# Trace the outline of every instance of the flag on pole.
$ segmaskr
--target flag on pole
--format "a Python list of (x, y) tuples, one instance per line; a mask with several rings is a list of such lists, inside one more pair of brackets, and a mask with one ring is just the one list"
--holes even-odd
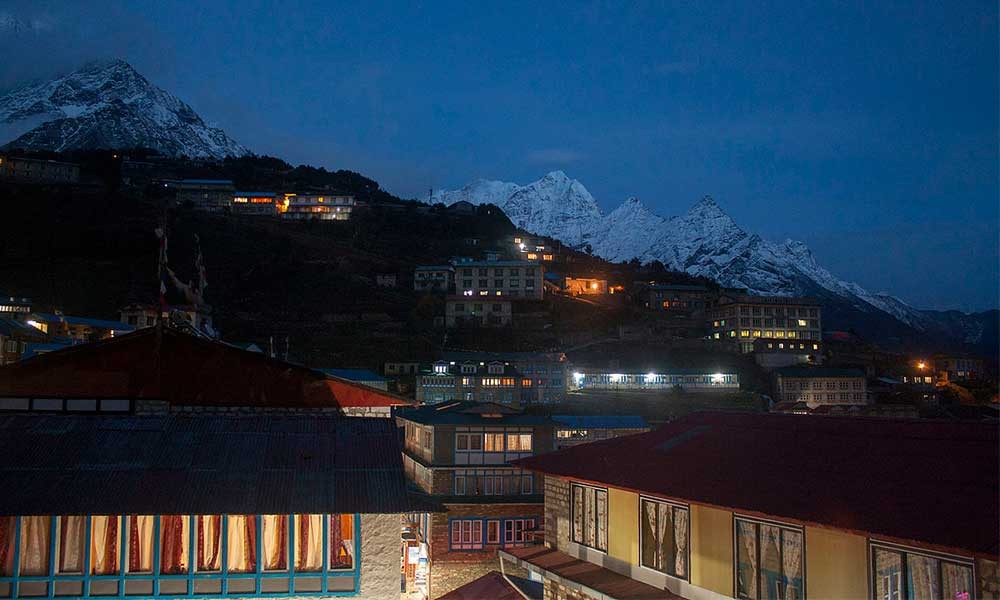
[(156, 235), (159, 240), (158, 277), (159, 281), (159, 295), (161, 316), (165, 318), (169, 313), (169, 307), (166, 300), (167, 282), (169, 268), (167, 266), (167, 236), (164, 228), (160, 227), (155, 230)]

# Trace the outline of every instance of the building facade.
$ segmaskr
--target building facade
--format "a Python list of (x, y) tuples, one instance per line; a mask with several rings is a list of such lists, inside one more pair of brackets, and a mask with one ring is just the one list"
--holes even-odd
[(134, 327), (121, 322), (68, 315), (35, 312), (30, 314), (26, 322), (51, 338), (67, 338), (74, 342), (91, 342), (113, 337), (133, 331)]
[(230, 211), (234, 214), (241, 214), (263, 216), (275, 216), (277, 213), (276, 193), (272, 192), (244, 192), (236, 191), (231, 198)]
[(483, 297), (497, 297), (534, 300), (541, 300), (543, 296), (543, 286), (544, 268), (540, 263), (529, 261), (467, 261), (455, 263), (455, 293), (460, 296), (476, 298)]
[[(611, 600), (635, 598), (703, 599), (728, 598), (866, 598), (873, 599), (934, 598), (993, 599), (1000, 590), (996, 551), (1000, 528), (1000, 508), (996, 488), (999, 469), (997, 429), (990, 423), (922, 423), (916, 420), (883, 419), (874, 428), (871, 420), (843, 417), (701, 413), (675, 420), (655, 432), (607, 442), (598, 442), (514, 462), (518, 466), (545, 475), (545, 545), (499, 550), (501, 561), (526, 569), (544, 581), (544, 597)], [(893, 498), (904, 489), (912, 502), (898, 504)], [(768, 485), (740, 485), (749, 478)], [(891, 465), (874, 457), (898, 457)], [(836, 455), (836, 471), (831, 473), (831, 455)], [(962, 485), (961, 495), (948, 491)], [(949, 472), (948, 485), (939, 479)]]
[(715, 305), (708, 311), (707, 324), (710, 339), (738, 343), (740, 350), (745, 353), (753, 353), (755, 339), (764, 338), (779, 340), (822, 340), (821, 306), (814, 299), (771, 296), (753, 296), (723, 293)]
[(568, 362), (563, 352), (486, 352), (446, 351), (441, 359), (449, 364), (482, 366), (499, 363), (512, 367), (515, 373), (520, 376), (521, 385), (518, 400), (522, 406), (537, 404), (558, 403), (565, 399), (567, 388)]
[(80, 174), (79, 164), (51, 160), (37, 159), (0, 154), (0, 179), (37, 183), (78, 183)]
[(447, 328), (464, 327), (503, 327), (511, 325), (513, 320), (512, 305), (511, 300), (507, 297), (485, 296), (456, 296), (447, 298), (445, 305), (445, 324)]
[(810, 409), (822, 405), (834, 404), (838, 405), (865, 404), (869, 402), (865, 372), (855, 369), (791, 367), (774, 370), (776, 398), (780, 402), (804, 402)]
[(349, 195), (305, 194), (284, 193), (277, 207), (280, 218), (287, 220), (349, 220), (356, 205), (355, 197)]
[(22, 322), (27, 320), (28, 316), (32, 311), (32, 303), (31, 298), (2, 295), (0, 295), (0, 317), (11, 318)]
[(651, 310), (664, 311), (678, 316), (703, 318), (707, 310), (712, 306), (715, 295), (706, 286), (674, 284), (652, 284), (645, 287), (642, 294), (644, 306)]
[(759, 338), (753, 342), (753, 357), (755, 362), (765, 370), (770, 370), (785, 367), (823, 364), (822, 342), (815, 340), (780, 340), (769, 338)]
[(573, 372), (569, 384), (570, 390), (639, 391), (657, 391), (677, 389), (693, 392), (739, 391), (740, 387), (739, 373), (732, 371), (715, 371), (703, 369), (674, 369), (662, 372), (628, 373), (581, 368)]
[(542, 479), (510, 465), (510, 461), (551, 451), (553, 447), (553, 423), (545, 417), (524, 414), (501, 405), (456, 402), (448, 406), (426, 406), (400, 412), (396, 418), (404, 427), (403, 463), (407, 476), (431, 501), (442, 504), (447, 512), (430, 514), (417, 519), (417, 537), (427, 557), (428, 575), (424, 591), (429, 598), (436, 598), (498, 568), (496, 549), (521, 547), (536, 543), (532, 532), (543, 528)]
[(934, 361), (934, 367), (939, 373), (943, 373), (946, 377), (946, 381), (977, 381), (985, 379), (987, 375), (984, 368), (985, 361), (980, 358), (965, 356), (935, 356)]
[(431, 368), (420, 372), (416, 377), (416, 399), (418, 404), (438, 404), (459, 401), (499, 403), (510, 406), (518, 406), (521, 401), (521, 396), (525, 378), (511, 365), (498, 360), (488, 362), (464, 361), (442, 361), (434, 362)]
[(212, 212), (221, 212), (230, 208), (235, 190), (235, 187), (232, 180), (199, 179), (167, 180), (164, 185), (175, 190), (175, 201), (181, 205), (189, 203), (196, 209)]
[(450, 265), (438, 265), (436, 266), (417, 266), (414, 272), (414, 290), (420, 292), (431, 292), (450, 293), (454, 288), (454, 277), (455, 269)]
[(561, 449), (587, 443), (650, 431), (651, 427), (641, 416), (626, 416), (616, 415), (612, 416), (598, 415), (589, 416), (569, 415), (553, 415), (552, 420), (556, 423), (555, 440), (555, 449)]
[(37, 329), (21, 321), (7, 317), (0, 317), (0, 366), (19, 361), (24, 357), (29, 344), (46, 342), (47, 336)]
[(608, 283), (606, 279), (578, 277), (565, 277), (563, 289), (567, 293), (574, 296), (587, 295), (605, 295), (609, 293)]

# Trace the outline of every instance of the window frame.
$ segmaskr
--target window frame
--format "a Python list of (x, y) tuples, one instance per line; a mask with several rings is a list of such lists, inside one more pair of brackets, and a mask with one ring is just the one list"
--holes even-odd
[[(577, 482), (571, 482), (570, 487), (570, 541), (583, 547), (606, 554), (609, 548), (600, 548), (599, 519), (597, 508), (597, 492), (603, 492), (605, 496), (605, 541), (606, 547), (609, 540), (608, 529), (610, 502), (608, 488)], [(587, 531), (585, 521), (581, 527), (583, 540), (576, 539), (575, 534), (576, 513), (574, 497), (577, 486), (585, 491), (592, 490), (595, 495), (594, 499), (595, 505), (593, 526), (595, 527), (594, 533), (595, 547), (586, 543)], [(586, 504), (586, 498), (584, 498), (584, 512)]]
[(869, 598), (876, 600), (878, 574), (876, 570), (875, 559), (875, 550), (883, 550), (901, 555), (901, 568), (899, 574), (899, 596), (901, 600), (907, 597), (907, 556), (911, 554), (937, 560), (938, 583), (943, 584), (943, 574), (942, 569), (944, 562), (970, 569), (972, 585), (970, 600), (978, 600), (978, 576), (975, 559), (967, 557), (924, 549), (881, 540), (876, 538), (867, 538), (867, 558)]
[(783, 536), (780, 535), (782, 530), (789, 530), (800, 534), (802, 541), (801, 564), (801, 577), (802, 583), (799, 600), (807, 600), (807, 544), (805, 527), (797, 524), (766, 519), (741, 514), (733, 512), (732, 517), (733, 532), (732, 537), (733, 565), (733, 597), (738, 599), (744, 597), (739, 595), (738, 581), (739, 575), (739, 539), (738, 522), (742, 521), (754, 524), (756, 528), (756, 562), (758, 566), (758, 587), (757, 594), (760, 598), (760, 582), (762, 578), (759, 575), (762, 571), (760, 567), (760, 557), (761, 539), (760, 526), (778, 527), (779, 531), (779, 560), (784, 570), (784, 551)]
[[(689, 504), (664, 499), (646, 495), (640, 495), (638, 501), (639, 517), (640, 521), (639, 528), (639, 566), (652, 572), (679, 580), (690, 581), (691, 563), (691, 509)], [(643, 555), (644, 541), (642, 521), (644, 517), (643, 504), (644, 501), (662, 504), (670, 506), (672, 510), (679, 508), (687, 511), (688, 516), (686, 529), (687, 543), (685, 549), (686, 575), (682, 577), (653, 568), (645, 565), (643, 561)]]

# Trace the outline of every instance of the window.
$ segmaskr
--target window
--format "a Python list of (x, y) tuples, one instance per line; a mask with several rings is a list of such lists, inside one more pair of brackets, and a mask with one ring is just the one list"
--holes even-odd
[(787, 527), (772, 523), (735, 518), (736, 556), (736, 587), (737, 597), (750, 599), (779, 598), (783, 600), (798, 600), (804, 597), (804, 583), (803, 564), (804, 532), (799, 528)]
[(486, 522), (487, 529), (486, 544), (501, 544), (500, 535), (500, 520), (490, 520)]
[(485, 452), (504, 452), (504, 434), (500, 433), (487, 433), (484, 435), (485, 441)]
[(49, 567), (51, 520), (49, 516), (23, 516), (21, 520), (20, 559), (19, 573), (23, 576), (44, 576), (49, 574)]
[(602, 551), (607, 551), (607, 490), (576, 484), (572, 484), (572, 541)]
[(923, 552), (893, 545), (872, 543), (870, 547), (872, 564), (873, 589), (876, 600), (902, 600), (906, 598), (927, 598), (970, 599), (975, 597), (972, 562), (962, 558)]
[[(85, 526), (86, 516), (63, 516), (58, 519), (58, 533), (56, 572), (60, 574), (75, 573), (82, 573), (84, 557), (86, 549), (85, 544)], [(0, 568), (0, 573), (9, 574), (9, 572)]]
[(218, 572), (221, 568), (221, 532), (222, 524), (220, 515), (200, 515), (196, 517), (197, 523), (197, 546), (196, 569), (200, 572)]
[(456, 550), (478, 550), (483, 548), (483, 522), (477, 519), (472, 519), (468, 520), (453, 520), (450, 522), (451, 534), (451, 549)]
[(532, 435), (528, 433), (526, 434), (507, 434), (507, 448), (509, 451), (528, 452), (532, 451)]
[(261, 515), (261, 530), (263, 571), (286, 571), (288, 567), (288, 517), (284, 515)]
[(140, 515), (138, 516), (128, 516), (127, 521), (127, 553), (126, 572), (131, 573), (151, 573), (153, 569), (153, 534), (154, 516), (148, 515)]
[(226, 544), (228, 552), (227, 566), (230, 573), (252, 573), (256, 571), (257, 558), (256, 535), (256, 517), (252, 515), (229, 515), (226, 517), (228, 530)]
[(643, 498), (641, 502), (641, 539), (640, 543), (641, 557), (641, 565), (683, 579), (688, 579), (689, 515), (687, 507)]
[(355, 516), (351, 514), (330, 514), (329, 519), (329, 547), (330, 551), (329, 566), (330, 570), (341, 570), (354, 568), (356, 551)]
[(121, 535), (120, 516), (92, 516), (91, 521), (91, 543), (90, 547), (91, 565), (91, 575), (114, 575), (119, 573), (118, 551)]
[(506, 546), (527, 544), (531, 542), (531, 536), (529, 532), (535, 528), (535, 519), (508, 519), (504, 520), (504, 545)]
[(160, 574), (182, 574), (188, 572), (188, 567), (189, 517), (177, 515), (165, 515), (161, 517), (160, 528), (161, 543), (160, 552)]

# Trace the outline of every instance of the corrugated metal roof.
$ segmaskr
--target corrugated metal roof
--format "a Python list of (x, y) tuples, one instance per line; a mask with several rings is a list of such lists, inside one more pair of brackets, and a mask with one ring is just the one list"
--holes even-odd
[(378, 374), (370, 370), (362, 369), (335, 369), (321, 368), (317, 370), (325, 374), (356, 382), (375, 381), (389, 381), (389, 379)]
[(456, 401), (437, 404), (424, 405), (416, 408), (399, 410), (397, 418), (417, 423), (432, 425), (443, 424), (461, 425), (532, 426), (555, 426), (555, 422), (546, 416), (525, 414), (509, 407), (492, 403), (483, 403)]
[(38, 329), (14, 319), (6, 317), (0, 317), (0, 335), (9, 336), (16, 335), (24, 337), (29, 337), (41, 340), (46, 339), (46, 335)]
[(243, 416), (218, 417), (194, 416), (141, 417), (0, 415), (0, 476), (4, 491), (0, 496), (0, 514), (188, 514), (395, 513), (432, 508), (425, 501), (407, 495), (396, 426), (391, 419), (312, 417)]

